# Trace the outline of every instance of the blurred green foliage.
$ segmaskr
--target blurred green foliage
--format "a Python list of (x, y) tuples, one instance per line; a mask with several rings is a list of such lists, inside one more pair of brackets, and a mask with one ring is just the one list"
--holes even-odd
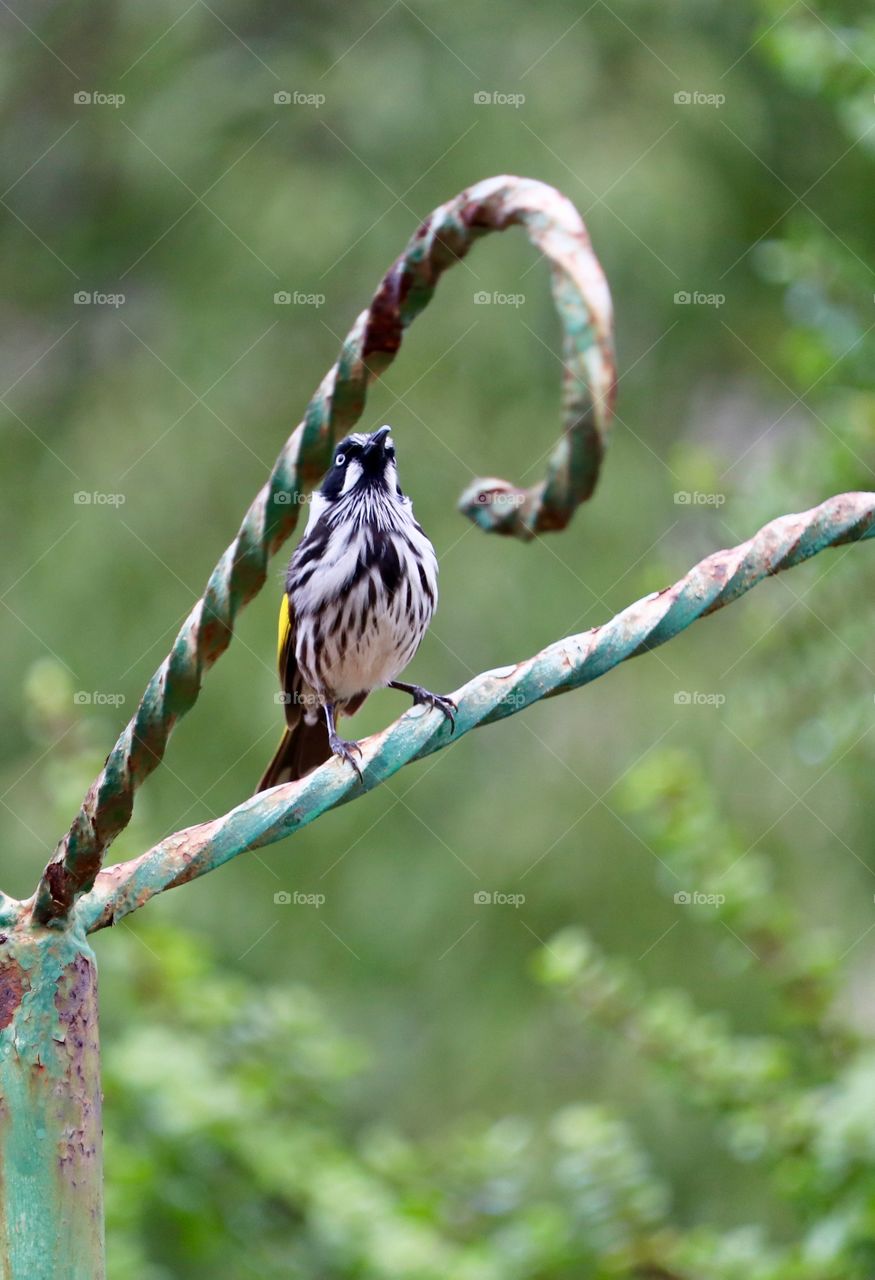
[[(774, 2), (501, 6), (178, 5), (104, 1), (2, 12), (4, 331), (0, 436), (4, 464), (0, 771), (3, 889), (25, 895), (349, 326), (423, 214), (474, 180), (507, 170), (554, 182), (583, 211), (615, 296), (621, 381), (614, 441), (597, 495), (564, 535), (525, 546), (483, 537), (455, 516), (454, 498), (475, 474), (533, 481), (555, 431), (560, 367), (546, 277), (519, 236), (492, 237), (451, 273), (366, 410), (364, 426), (393, 423), (404, 481), (441, 555), (442, 606), (412, 676), (444, 690), (600, 620), (773, 517), (850, 488), (873, 488), (873, 18), (859, 4)], [(231, 865), (97, 939), (103, 986), (111, 1275), (121, 1278), (244, 1276), (707, 1280), (867, 1280), (875, 1266), (872, 1119), (873, 702), (871, 550), (853, 546), (804, 566), (602, 682), (469, 738), (281, 846)], [(279, 733), (272, 654), (277, 589), (255, 602), (113, 852), (128, 857), (175, 828), (221, 813), (248, 794)], [(354, 725), (365, 734), (401, 710), (390, 693), (375, 695)], [(475, 305), (478, 291), (525, 294), (520, 307)], [(122, 106), (73, 103), (75, 92), (125, 94)], [(125, 295), (123, 306), (76, 304), (78, 292)], [(273, 103), (278, 90), (325, 96), (322, 105)], [(321, 908), (274, 902), (293, 891), (325, 895)], [(526, 95), (520, 107), (473, 101), (482, 92)], [(525, 895), (520, 907), (475, 902), (476, 893)], [(721, 306), (676, 303), (678, 292), (722, 296)], [(675, 101), (676, 93), (722, 95), (723, 105)], [(279, 290), (325, 301), (274, 305)]]

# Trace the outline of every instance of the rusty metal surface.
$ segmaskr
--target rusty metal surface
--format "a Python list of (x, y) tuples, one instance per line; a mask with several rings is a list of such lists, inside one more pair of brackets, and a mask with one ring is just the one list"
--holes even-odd
[(416, 231), (405, 251), (384, 277), (368, 309), (360, 314), (343, 344), (337, 363), (326, 375), (244, 519), (239, 532), (212, 573), (203, 596), (186, 619), (169, 654), (148, 685), (135, 714), (119, 738), (42, 877), (35, 899), (34, 917), (42, 923), (65, 916), (78, 895), (92, 885), (106, 849), (130, 819), (136, 789), (161, 761), (173, 726), (195, 703), (205, 673), (229, 645), (237, 613), (264, 586), (268, 558), (294, 530), (300, 506), (293, 498), (312, 489), (325, 470), (334, 441), (351, 429), (363, 411), (368, 385), (386, 369), (398, 351), (404, 331), (428, 303), (443, 272), (462, 258), (482, 235), (519, 224), (550, 264), (554, 299), (564, 334), (563, 433), (551, 456), (544, 482), (528, 491), (495, 479), (478, 483), (464, 494), (461, 507), (483, 528), (524, 537), (566, 525), (577, 505), (591, 495), (604, 451), (615, 384), (610, 293), (578, 212), (564, 196), (544, 183), (504, 175), (481, 182), (435, 210)]
[(530, 491), (498, 479), (479, 481), (464, 494), (461, 508), (483, 528), (524, 538), (566, 525), (576, 507), (591, 495), (604, 453), (614, 386), (610, 301), (603, 277), (575, 209), (553, 189), (521, 178), (498, 178), (477, 185), (436, 211), (421, 226), (347, 336), (336, 364), (326, 376), (183, 627), (48, 866), (32, 902), (0, 897), (0, 1272), (29, 1280), (55, 1279), (62, 1249), (64, 1273), (74, 1280), (99, 1280), (103, 1273), (100, 1168), (100, 1106), (95, 968), (84, 934), (112, 924), (156, 895), (215, 869), (239, 854), (293, 834), (331, 808), (357, 798), (409, 763), (452, 744), (472, 729), (511, 715), (544, 698), (573, 690), (673, 637), (697, 619), (727, 605), (767, 577), (833, 546), (875, 536), (875, 493), (839, 494), (810, 511), (775, 519), (742, 545), (708, 556), (671, 587), (638, 601), (599, 627), (552, 644), (533, 657), (475, 677), (455, 695), (459, 706), (455, 735), (441, 713), (418, 706), (363, 744), (364, 788), (348, 765), (333, 759), (304, 779), (257, 795), (219, 819), (176, 833), (136, 859), (100, 871), (104, 851), (130, 818), (136, 789), (161, 760), (175, 722), (194, 705), (205, 673), (228, 646), (237, 614), (265, 583), (267, 560), (295, 527), (300, 504), (292, 499), (319, 481), (335, 438), (351, 428), (363, 410), (368, 385), (392, 362), (407, 327), (428, 302), (441, 274), (487, 232), (519, 223), (550, 262), (565, 351), (563, 433), (550, 459), (545, 480)]
[(204, 674), (229, 645), (238, 611), (264, 586), (268, 558), (294, 530), (300, 505), (295, 499), (318, 483), (336, 438), (353, 427), (364, 407), (368, 386), (394, 359), (406, 328), (427, 304), (441, 275), (485, 233), (520, 224), (549, 263), (564, 345), (563, 429), (542, 483), (527, 491), (499, 478), (478, 481), (464, 493), (460, 506), (481, 528), (524, 538), (562, 527), (593, 490), (605, 450), (614, 390), (610, 297), (578, 213), (561, 194), (539, 182), (505, 176), (479, 184), (436, 210), (420, 227), (350, 331), (335, 365), (327, 374), (195, 606), (49, 864), (32, 902), (0, 897), (0, 1273), (29, 1280), (99, 1280), (103, 1273), (96, 971), (84, 934), (111, 925), (156, 895), (215, 869), (235, 856), (293, 834), (331, 808), (357, 798), (409, 763), (454, 743), (473, 728), (510, 716), (544, 698), (576, 689), (630, 658), (664, 643), (696, 620), (735, 600), (769, 575), (791, 567), (829, 547), (875, 536), (875, 493), (840, 494), (808, 512), (777, 518), (740, 546), (710, 555), (671, 587), (638, 601), (599, 627), (552, 644), (529, 659), (477, 676), (459, 691), (456, 734), (440, 713), (418, 706), (363, 744), (364, 788), (348, 765), (333, 759), (304, 779), (253, 797), (221, 818), (174, 834), (136, 859), (100, 871), (103, 853), (130, 818), (136, 789), (162, 759), (173, 726), (195, 703)]
[(177, 833), (138, 858), (101, 872), (92, 891), (80, 900), (75, 917), (88, 932), (110, 925), (161, 892), (203, 875), (241, 853), (286, 838), (335, 806), (358, 798), (410, 762), (449, 746), (474, 727), (503, 719), (544, 698), (576, 689), (606, 673), (623, 661), (661, 645), (695, 621), (727, 605), (767, 577), (798, 564), (826, 548), (875, 537), (875, 493), (850, 493), (837, 496), (806, 512), (773, 520), (746, 542), (708, 556), (671, 587), (637, 601), (601, 626), (557, 642), (532, 657), (509, 667), (479, 675), (453, 695), (458, 707), (454, 735), (440, 712), (414, 708), (381, 733), (362, 741), (364, 789), (349, 766), (335, 758), (301, 780), (257, 795), (219, 819)]
[(101, 1139), (101, 1102), (95, 958), (78, 928), (48, 929), (33, 927), (23, 904), (16, 924), (0, 931), (0, 1234), (0, 1275), (15, 1280), (100, 1280), (104, 1273), (103, 1247)]

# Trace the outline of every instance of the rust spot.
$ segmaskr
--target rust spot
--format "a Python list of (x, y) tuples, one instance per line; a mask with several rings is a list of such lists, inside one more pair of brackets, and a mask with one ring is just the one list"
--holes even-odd
[(79, 955), (62, 970), (55, 993), (55, 1005), (63, 1033), (66, 1060), (65, 1071), (77, 1094), (85, 1123), (94, 1106), (94, 1080), (99, 1069), (97, 1029), (96, 988), (96, 974), (93, 964), (83, 955)]
[(362, 348), (362, 359), (367, 360), (373, 353), (387, 353), (393, 356), (400, 348), (403, 331), (399, 311), (409, 291), (412, 281), (410, 273), (405, 270), (401, 258), (386, 275), (372, 301)]
[[(486, 230), (502, 230), (507, 224), (507, 214), (499, 208), (492, 208), (483, 202), (473, 202), (467, 201), (459, 211), (458, 216), (461, 223), (467, 227)], [(460, 199), (464, 199), (468, 195), (465, 191)]]
[(47, 866), (44, 872), (44, 878), (49, 891), (51, 901), (46, 913), (46, 919), (50, 919), (56, 916), (64, 914), (72, 902), (73, 890), (70, 877), (63, 863), (55, 858)]
[(570, 518), (570, 513), (564, 510), (553, 510), (542, 506), (538, 514), (537, 521), (537, 532), (543, 532), (560, 531), (566, 527)]
[(0, 966), (0, 1031), (11, 1023), (21, 1002), (28, 985), (26, 974), (17, 961), (10, 959)]

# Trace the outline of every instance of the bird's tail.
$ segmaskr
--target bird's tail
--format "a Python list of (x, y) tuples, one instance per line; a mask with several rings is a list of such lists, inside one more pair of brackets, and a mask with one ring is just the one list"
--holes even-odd
[(294, 726), (286, 729), (276, 752), (256, 788), (256, 793), (286, 782), (297, 780), (330, 758), (332, 753), (329, 743), (327, 726), (322, 715), (314, 724), (308, 724), (303, 715)]

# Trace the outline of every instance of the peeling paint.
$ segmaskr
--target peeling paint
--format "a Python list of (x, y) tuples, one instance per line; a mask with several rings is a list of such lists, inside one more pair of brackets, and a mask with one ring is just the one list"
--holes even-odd
[(0, 1270), (3, 1280), (101, 1280), (103, 1274), (101, 1107), (95, 959), (83, 935), (77, 930), (32, 928), (23, 909), (20, 923), (7, 934), (2, 969), (8, 1019), (0, 1030)]
[(27, 983), (27, 976), (15, 959), (9, 959), (0, 964), (0, 1030), (6, 1028), (11, 1022), (21, 1002)]

